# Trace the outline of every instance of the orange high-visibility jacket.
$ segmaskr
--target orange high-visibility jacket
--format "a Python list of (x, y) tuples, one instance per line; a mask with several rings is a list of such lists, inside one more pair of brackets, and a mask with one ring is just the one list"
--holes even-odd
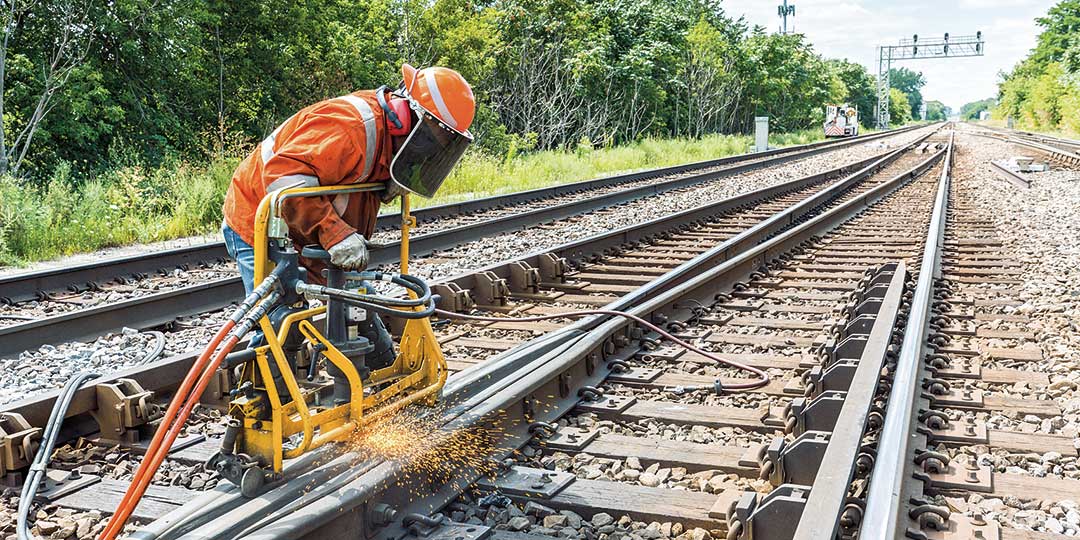
[[(226, 223), (249, 244), (253, 244), (255, 215), (258, 205), (267, 192), (286, 186), (301, 185), (311, 187), (385, 181), (389, 179), (389, 164), (392, 156), (391, 141), (384, 124), (383, 113), (373, 91), (360, 91), (311, 105), (294, 114), (258, 145), (234, 172), (225, 200), (223, 210)], [(317, 244), (326, 249), (336, 244), (355, 231), (368, 238), (373, 234), (380, 203), (379, 193), (364, 193), (337, 196), (293, 198), (284, 202), (283, 213), (298, 251), (304, 245)]]

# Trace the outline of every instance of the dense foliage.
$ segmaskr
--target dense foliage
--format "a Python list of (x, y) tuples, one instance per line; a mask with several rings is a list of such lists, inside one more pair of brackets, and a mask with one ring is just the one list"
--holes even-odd
[(982, 100), (968, 103), (962, 106), (960, 113), (961, 120), (978, 120), (981, 112), (989, 110), (995, 107), (997, 102), (996, 98), (989, 98)]
[(927, 108), (927, 120), (932, 122), (939, 121), (945, 121), (952, 113), (952, 109), (939, 101), (932, 100), (926, 102)]
[(858, 63), (822, 59), (801, 35), (772, 35), (724, 14), (719, 0), (497, 0), (486, 2), (467, 0), (313, 0), (301, 3), (254, 0), (4, 0), (0, 57), (0, 112), (3, 122), (0, 169), (43, 182), (62, 163), (76, 180), (117, 166), (238, 155), (302, 105), (356, 89), (396, 83), (403, 59), (420, 66), (440, 64), (457, 68), (474, 84), (480, 103), (475, 130), (481, 151), (504, 158), (526, 150), (614, 145), (651, 136), (699, 136), (750, 131), (755, 115), (770, 115), (774, 129), (785, 131), (820, 126), (825, 102), (855, 102), (865, 123), (873, 121), (874, 82)]
[(1012, 71), (1003, 75), (1003, 79), (999, 86), (998, 104), (994, 114), (1000, 118), (1013, 117), (1018, 127), (1040, 130), (1062, 130), (1080, 134), (1080, 0), (1062, 0), (1048, 11), (1046, 16), (1036, 20), (1042, 29), (1036, 45), (1027, 58), (1014, 67)]

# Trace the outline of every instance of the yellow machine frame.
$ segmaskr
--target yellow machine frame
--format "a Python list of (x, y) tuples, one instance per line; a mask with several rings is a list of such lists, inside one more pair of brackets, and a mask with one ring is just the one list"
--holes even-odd
[[(326, 306), (320, 306), (289, 314), (275, 330), (268, 316), (260, 318), (259, 325), (268, 343), (255, 349), (255, 359), (244, 365), (239, 384), (250, 383), (268, 397), (269, 404), (260, 403), (261, 397), (237, 396), (230, 404), (230, 412), (244, 419), (237, 450), (272, 466), (273, 472), (280, 472), (284, 461), (330, 442), (342, 440), (377, 419), (414, 403), (434, 406), (447, 379), (447, 365), (428, 318), (407, 320), (399, 344), (399, 351), (393, 364), (385, 368), (372, 371), (368, 380), (363, 381), (351, 361), (333, 346), (311, 321), (326, 312)], [(352, 398), (350, 403), (326, 407), (319, 404), (320, 386), (301, 387), (281, 345), (294, 325), (309, 343), (324, 345), (323, 355), (346, 375)], [(289, 242), (287, 226), (280, 215), (281, 201), (293, 197), (322, 196), (382, 190), (385, 185), (368, 183), (342, 187), (302, 187), (284, 188), (268, 194), (261, 202), (255, 218), (255, 258), (254, 283), (260, 283), (273, 269), (268, 256), (268, 242)], [(400, 273), (408, 273), (410, 229), (417, 224), (410, 213), (409, 194), (401, 196), (402, 205)], [(283, 404), (273, 379), (269, 363), (273, 361), (283, 378), (291, 401)], [(300, 443), (286, 451), (283, 444), (296, 434), (303, 434)], [(270, 411), (270, 420), (260, 420), (257, 415), (268, 404)], [(369, 388), (383, 386), (380, 390), (365, 394), (365, 383)]]

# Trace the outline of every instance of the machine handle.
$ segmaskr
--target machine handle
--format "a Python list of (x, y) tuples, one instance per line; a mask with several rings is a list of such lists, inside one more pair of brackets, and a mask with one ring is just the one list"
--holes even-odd
[(307, 245), (302, 248), (301, 252), (301, 256), (311, 259), (326, 260), (330, 260), (331, 257), (328, 251), (317, 245)]

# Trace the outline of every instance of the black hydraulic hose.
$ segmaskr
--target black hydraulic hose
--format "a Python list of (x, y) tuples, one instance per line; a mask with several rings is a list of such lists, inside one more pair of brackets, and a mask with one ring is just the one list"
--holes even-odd
[(36, 540), (35, 536), (31, 535), (28, 524), (30, 511), (38, 490), (46, 477), (47, 467), (53, 451), (64, 419), (76, 392), (84, 383), (99, 376), (95, 373), (84, 372), (76, 375), (67, 382), (57, 397), (42, 437), (42, 443), (30, 467), (20, 495), (17, 518), (17, 534), (19, 540)]
[(402, 287), (415, 294), (417, 298), (405, 298), (366, 294), (318, 285), (298, 283), (296, 287), (298, 293), (330, 298), (392, 317), (408, 319), (423, 319), (431, 316), (435, 310), (435, 302), (430, 289), (425, 281), (417, 277), (405, 274), (376, 272), (360, 272), (347, 275), (349, 279), (389, 282)]
[(706, 389), (713, 391), (719, 394), (728, 390), (753, 390), (766, 386), (770, 381), (770, 376), (763, 370), (747, 365), (722, 358), (713, 353), (704, 350), (677, 337), (654, 324), (640, 317), (626, 312), (601, 309), (572, 311), (538, 316), (518, 317), (492, 317), (468, 315), (437, 309), (435, 313), (447, 318), (482, 322), (503, 322), (510, 320), (521, 322), (537, 322), (561, 318), (578, 318), (595, 315), (603, 315), (626, 318), (657, 333), (665, 339), (682, 348), (702, 355), (718, 363), (743, 371), (752, 373), (759, 378), (745, 383), (722, 384), (718, 378), (712, 386), (692, 387), (681, 387), (681, 391), (688, 391)]
[(141, 359), (137, 364), (146, 364), (156, 359), (164, 352), (166, 341), (164, 334), (159, 331), (151, 331), (145, 332), (155, 338), (155, 347)]

